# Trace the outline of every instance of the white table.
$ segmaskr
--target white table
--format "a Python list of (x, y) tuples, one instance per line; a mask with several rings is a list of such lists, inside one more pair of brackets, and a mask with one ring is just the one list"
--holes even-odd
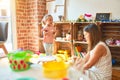
[(63, 80), (61, 79), (48, 79), (43, 77), (42, 72), (42, 68), (41, 70), (42, 66), (41, 68), (40, 64), (35, 64), (31, 65), (31, 68), (30, 69), (25, 71), (17, 72), (12, 71), (10, 67), (9, 68), (9, 63), (7, 58), (0, 58), (0, 80), (15, 80), (19, 78), (25, 77), (29, 77), (34, 78), (37, 80)]

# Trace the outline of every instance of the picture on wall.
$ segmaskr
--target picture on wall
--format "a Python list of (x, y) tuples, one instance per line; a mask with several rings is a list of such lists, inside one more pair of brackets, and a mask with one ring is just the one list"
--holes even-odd
[(110, 13), (96, 13), (96, 17), (95, 20), (98, 21), (109, 21), (110, 19)]

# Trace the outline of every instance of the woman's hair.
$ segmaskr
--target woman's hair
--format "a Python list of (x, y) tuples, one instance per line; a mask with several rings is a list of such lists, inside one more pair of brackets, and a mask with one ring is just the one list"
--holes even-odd
[(49, 18), (53, 18), (52, 15), (48, 14), (46, 14), (43, 18), (41, 22), (43, 26), (44, 25), (46, 24), (46, 20)]
[(90, 44), (88, 44), (88, 51), (92, 50), (99, 41), (101, 41), (101, 33), (100, 29), (96, 24), (92, 23), (90, 24), (85, 27), (84, 27), (83, 31), (88, 32), (90, 35)]

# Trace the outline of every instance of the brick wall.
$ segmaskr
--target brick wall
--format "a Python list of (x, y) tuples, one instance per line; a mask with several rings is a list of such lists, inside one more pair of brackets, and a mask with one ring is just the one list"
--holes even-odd
[(16, 0), (16, 11), (17, 19), (16, 17), (17, 23), (16, 22), (17, 26), (16, 25), (17, 32), (17, 38), (18, 48), (22, 48), (26, 50), (39, 51), (39, 37), (38, 39), (39, 34), (38, 25), (44, 15), (46, 11), (46, 4), (45, 0)]

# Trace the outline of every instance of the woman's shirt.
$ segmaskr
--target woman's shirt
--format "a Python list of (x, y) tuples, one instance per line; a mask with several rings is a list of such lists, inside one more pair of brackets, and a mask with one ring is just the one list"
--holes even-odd
[[(96, 45), (102, 45), (106, 48), (107, 52), (107, 54), (106, 55), (101, 57), (97, 63), (91, 68), (88, 70), (95, 72), (97, 76), (98, 73), (100, 75), (98, 76), (102, 78), (111, 77), (112, 73), (112, 66), (111, 57), (111, 53), (107, 45), (103, 42), (100, 42)], [(94, 52), (94, 49), (90, 51), (90, 56), (92, 56)]]

